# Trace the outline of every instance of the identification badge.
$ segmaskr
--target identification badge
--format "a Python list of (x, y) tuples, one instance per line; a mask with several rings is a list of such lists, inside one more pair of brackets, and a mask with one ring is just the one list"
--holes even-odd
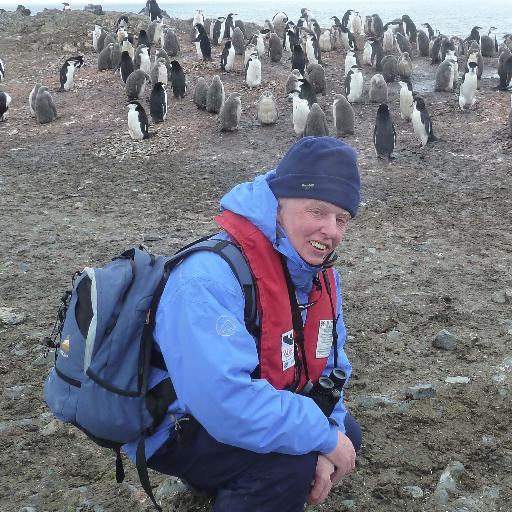
[(333, 320), (320, 320), (319, 324), (319, 328), (317, 341), (316, 352), (316, 358), (327, 358), (329, 355), (332, 347), (333, 339), (332, 335), (333, 327)]
[(283, 371), (287, 370), (295, 365), (294, 350), (294, 345), (293, 330), (291, 330), (282, 334), (281, 350), (282, 352), (282, 365)]

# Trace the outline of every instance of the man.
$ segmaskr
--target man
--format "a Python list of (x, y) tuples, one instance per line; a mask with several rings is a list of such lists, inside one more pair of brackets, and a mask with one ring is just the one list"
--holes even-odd
[[(149, 468), (179, 477), (194, 487), (215, 497), (214, 511), (245, 512), (301, 512), (306, 502), (317, 504), (325, 500), (332, 486), (355, 468), (355, 453), (361, 445), (361, 431), (355, 419), (347, 414), (342, 398), (325, 413), (308, 394), (321, 375), (329, 376), (335, 365), (349, 376), (352, 369), (343, 349), (346, 333), (343, 319), (339, 275), (330, 266), (335, 259), (334, 253), (358, 207), (360, 182), (355, 149), (332, 137), (305, 137), (291, 147), (275, 170), (234, 188), (221, 199), (221, 213), (215, 220), (225, 230), (214, 238), (230, 239), (240, 246), (249, 264), (257, 290), (259, 335), (251, 336), (244, 322), (244, 293), (227, 263), (220, 256), (203, 250), (188, 257), (171, 273), (157, 310), (154, 338), (162, 353), (178, 398), (170, 407), (169, 415), (145, 444)], [(152, 386), (168, 375), (163, 370), (152, 369)], [(126, 453), (134, 460), (136, 443), (125, 445)]]

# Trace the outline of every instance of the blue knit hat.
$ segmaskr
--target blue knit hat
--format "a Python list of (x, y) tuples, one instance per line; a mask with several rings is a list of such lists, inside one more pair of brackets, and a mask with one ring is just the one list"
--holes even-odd
[(340, 140), (332, 137), (304, 137), (291, 147), (277, 166), (275, 175), (268, 182), (270, 188), (277, 198), (305, 198), (316, 199), (328, 202), (347, 210), (353, 218), (356, 215), (360, 198), (360, 179), (357, 161), (357, 154), (354, 148)]

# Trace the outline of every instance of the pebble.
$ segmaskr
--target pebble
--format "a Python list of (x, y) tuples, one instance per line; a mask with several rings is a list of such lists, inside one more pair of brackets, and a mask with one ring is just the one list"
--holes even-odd
[(30, 418), (25, 418), (23, 419), (7, 421), (0, 421), (0, 433), (4, 433), (8, 431), (17, 427), (31, 425), (35, 425), (35, 420), (34, 420)]
[(46, 437), (49, 436), (54, 435), (58, 430), (60, 422), (56, 419), (54, 419), (49, 423), (41, 430), (41, 434)]
[(500, 323), (504, 325), (506, 330), (507, 334), (512, 335), (512, 321), (511, 319), (507, 319), (501, 322)]
[(447, 330), (443, 329), (436, 335), (433, 342), (433, 346), (445, 350), (452, 351), (456, 349), (457, 343), (457, 338)]
[(399, 404), (399, 402), (387, 396), (383, 395), (367, 395), (359, 398), (358, 403), (361, 407), (372, 409), (380, 407), (391, 406), (395, 406)]
[(33, 507), (27, 506), (20, 508), (19, 512), (37, 512), (37, 509)]
[(13, 325), (17, 325), (23, 323), (27, 316), (23, 313), (16, 313), (12, 308), (4, 307), (0, 307), (0, 324)]
[(177, 493), (182, 492), (186, 492), (187, 488), (183, 482), (178, 478), (174, 477), (170, 477), (165, 479), (155, 492), (155, 497), (159, 500), (165, 497), (171, 496)]
[(20, 385), (15, 385), (15, 386), (8, 388), (5, 389), (3, 395), (7, 398), (13, 400), (20, 399), (23, 394), (23, 393), (26, 388), (26, 386)]
[(410, 497), (414, 499), (422, 498), (424, 494), (421, 488), (417, 486), (406, 486), (402, 488), (402, 492), (403, 496)]
[(349, 511), (356, 510), (356, 504), (355, 500), (343, 500), (341, 503), (345, 510)]
[(450, 377), (450, 376), (445, 379), (446, 384), (447, 383), (452, 384), (467, 384), (471, 381), (468, 377), (458, 376)]
[(504, 289), (496, 291), (492, 294), (491, 298), (492, 302), (499, 304), (507, 304), (512, 303), (512, 289)]
[(444, 507), (447, 503), (451, 494), (455, 493), (456, 489), (456, 485), (460, 477), (465, 469), (463, 464), (459, 461), (455, 461), (450, 463), (440, 476), (439, 482), (434, 492), (434, 500), (440, 508)]
[(393, 343), (400, 341), (401, 335), (401, 334), (399, 331), (395, 330), (390, 330), (387, 335), (388, 341), (392, 342)]
[(143, 240), (144, 242), (157, 241), (162, 240), (164, 237), (160, 235), (153, 233), (149, 233), (144, 235)]
[(52, 368), (55, 364), (55, 359), (54, 350), (50, 350), (46, 358), (43, 353), (38, 355), (38, 357), (34, 360), (33, 364), (36, 366), (46, 366)]
[(407, 388), (406, 393), (406, 397), (415, 400), (420, 400), (430, 398), (435, 396), (435, 387), (431, 384), (416, 384)]

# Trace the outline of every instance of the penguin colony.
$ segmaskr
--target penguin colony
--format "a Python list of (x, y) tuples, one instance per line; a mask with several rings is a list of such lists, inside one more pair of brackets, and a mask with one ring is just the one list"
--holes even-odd
[[(359, 103), (377, 102), (373, 142), (378, 157), (390, 160), (396, 145), (396, 132), (388, 103), (389, 96), (398, 92), (391, 84), (399, 80), (400, 118), (409, 123), (422, 147), (436, 140), (426, 100), (414, 92), (414, 59), (427, 58), (436, 67), (434, 91), (453, 94), (453, 104), (462, 110), (476, 109), (485, 57), (498, 57), (499, 90), (512, 90), (512, 37), (507, 36), (503, 44), (498, 44), (495, 26), (485, 33), (476, 25), (465, 39), (443, 35), (424, 22), (419, 29), (407, 14), (384, 24), (377, 13), (363, 19), (357, 11), (348, 9), (341, 18), (333, 15), (331, 27), (321, 28), (309, 9), (302, 8), (300, 17), (295, 22), (283, 12), (278, 12), (254, 35), (247, 34), (243, 22), (232, 13), (207, 21), (200, 9), (193, 16), (190, 41), (205, 72), (196, 82), (192, 100), (198, 109), (219, 115), (219, 130), (230, 132), (239, 129), (242, 113), (243, 91), (253, 89), (261, 91), (254, 118), (263, 125), (275, 124), (279, 116), (275, 96), (264, 87), (272, 80), (271, 62), (289, 68), (289, 76), (284, 88), (289, 101), (289, 110), (280, 114), (290, 117), (290, 125), (297, 136), (333, 134), (339, 138), (357, 134), (356, 116)], [(97, 65), (99, 71), (112, 70), (125, 84), (128, 113), (128, 132), (135, 141), (149, 138), (149, 120), (143, 105), (147, 99), (152, 124), (165, 122), (168, 112), (168, 87), (175, 101), (183, 100), (187, 93), (186, 71), (178, 60), (181, 50), (176, 32), (168, 26), (157, 4), (153, 0), (149, 10), (150, 22), (136, 35), (130, 35), (129, 16), (120, 16), (114, 31), (96, 25), (92, 33), (92, 45), (98, 54)], [(49, 123), (57, 117), (57, 110), (49, 89), (36, 83), (29, 100), (31, 111), (39, 123)], [(343, 85), (340, 92), (326, 82), (321, 52), (336, 52)], [(66, 59), (60, 70), (60, 92), (73, 91), (76, 70), (85, 64), (82, 55)], [(240, 76), (239, 91), (225, 91), (221, 78), (226, 72)], [(5, 120), (11, 99), (7, 92), (0, 91), (0, 120)], [(317, 93), (333, 97), (332, 108), (325, 113), (316, 98)], [(0, 59), (0, 82), (5, 78), (5, 65)], [(243, 63), (237, 57), (243, 55)]]

